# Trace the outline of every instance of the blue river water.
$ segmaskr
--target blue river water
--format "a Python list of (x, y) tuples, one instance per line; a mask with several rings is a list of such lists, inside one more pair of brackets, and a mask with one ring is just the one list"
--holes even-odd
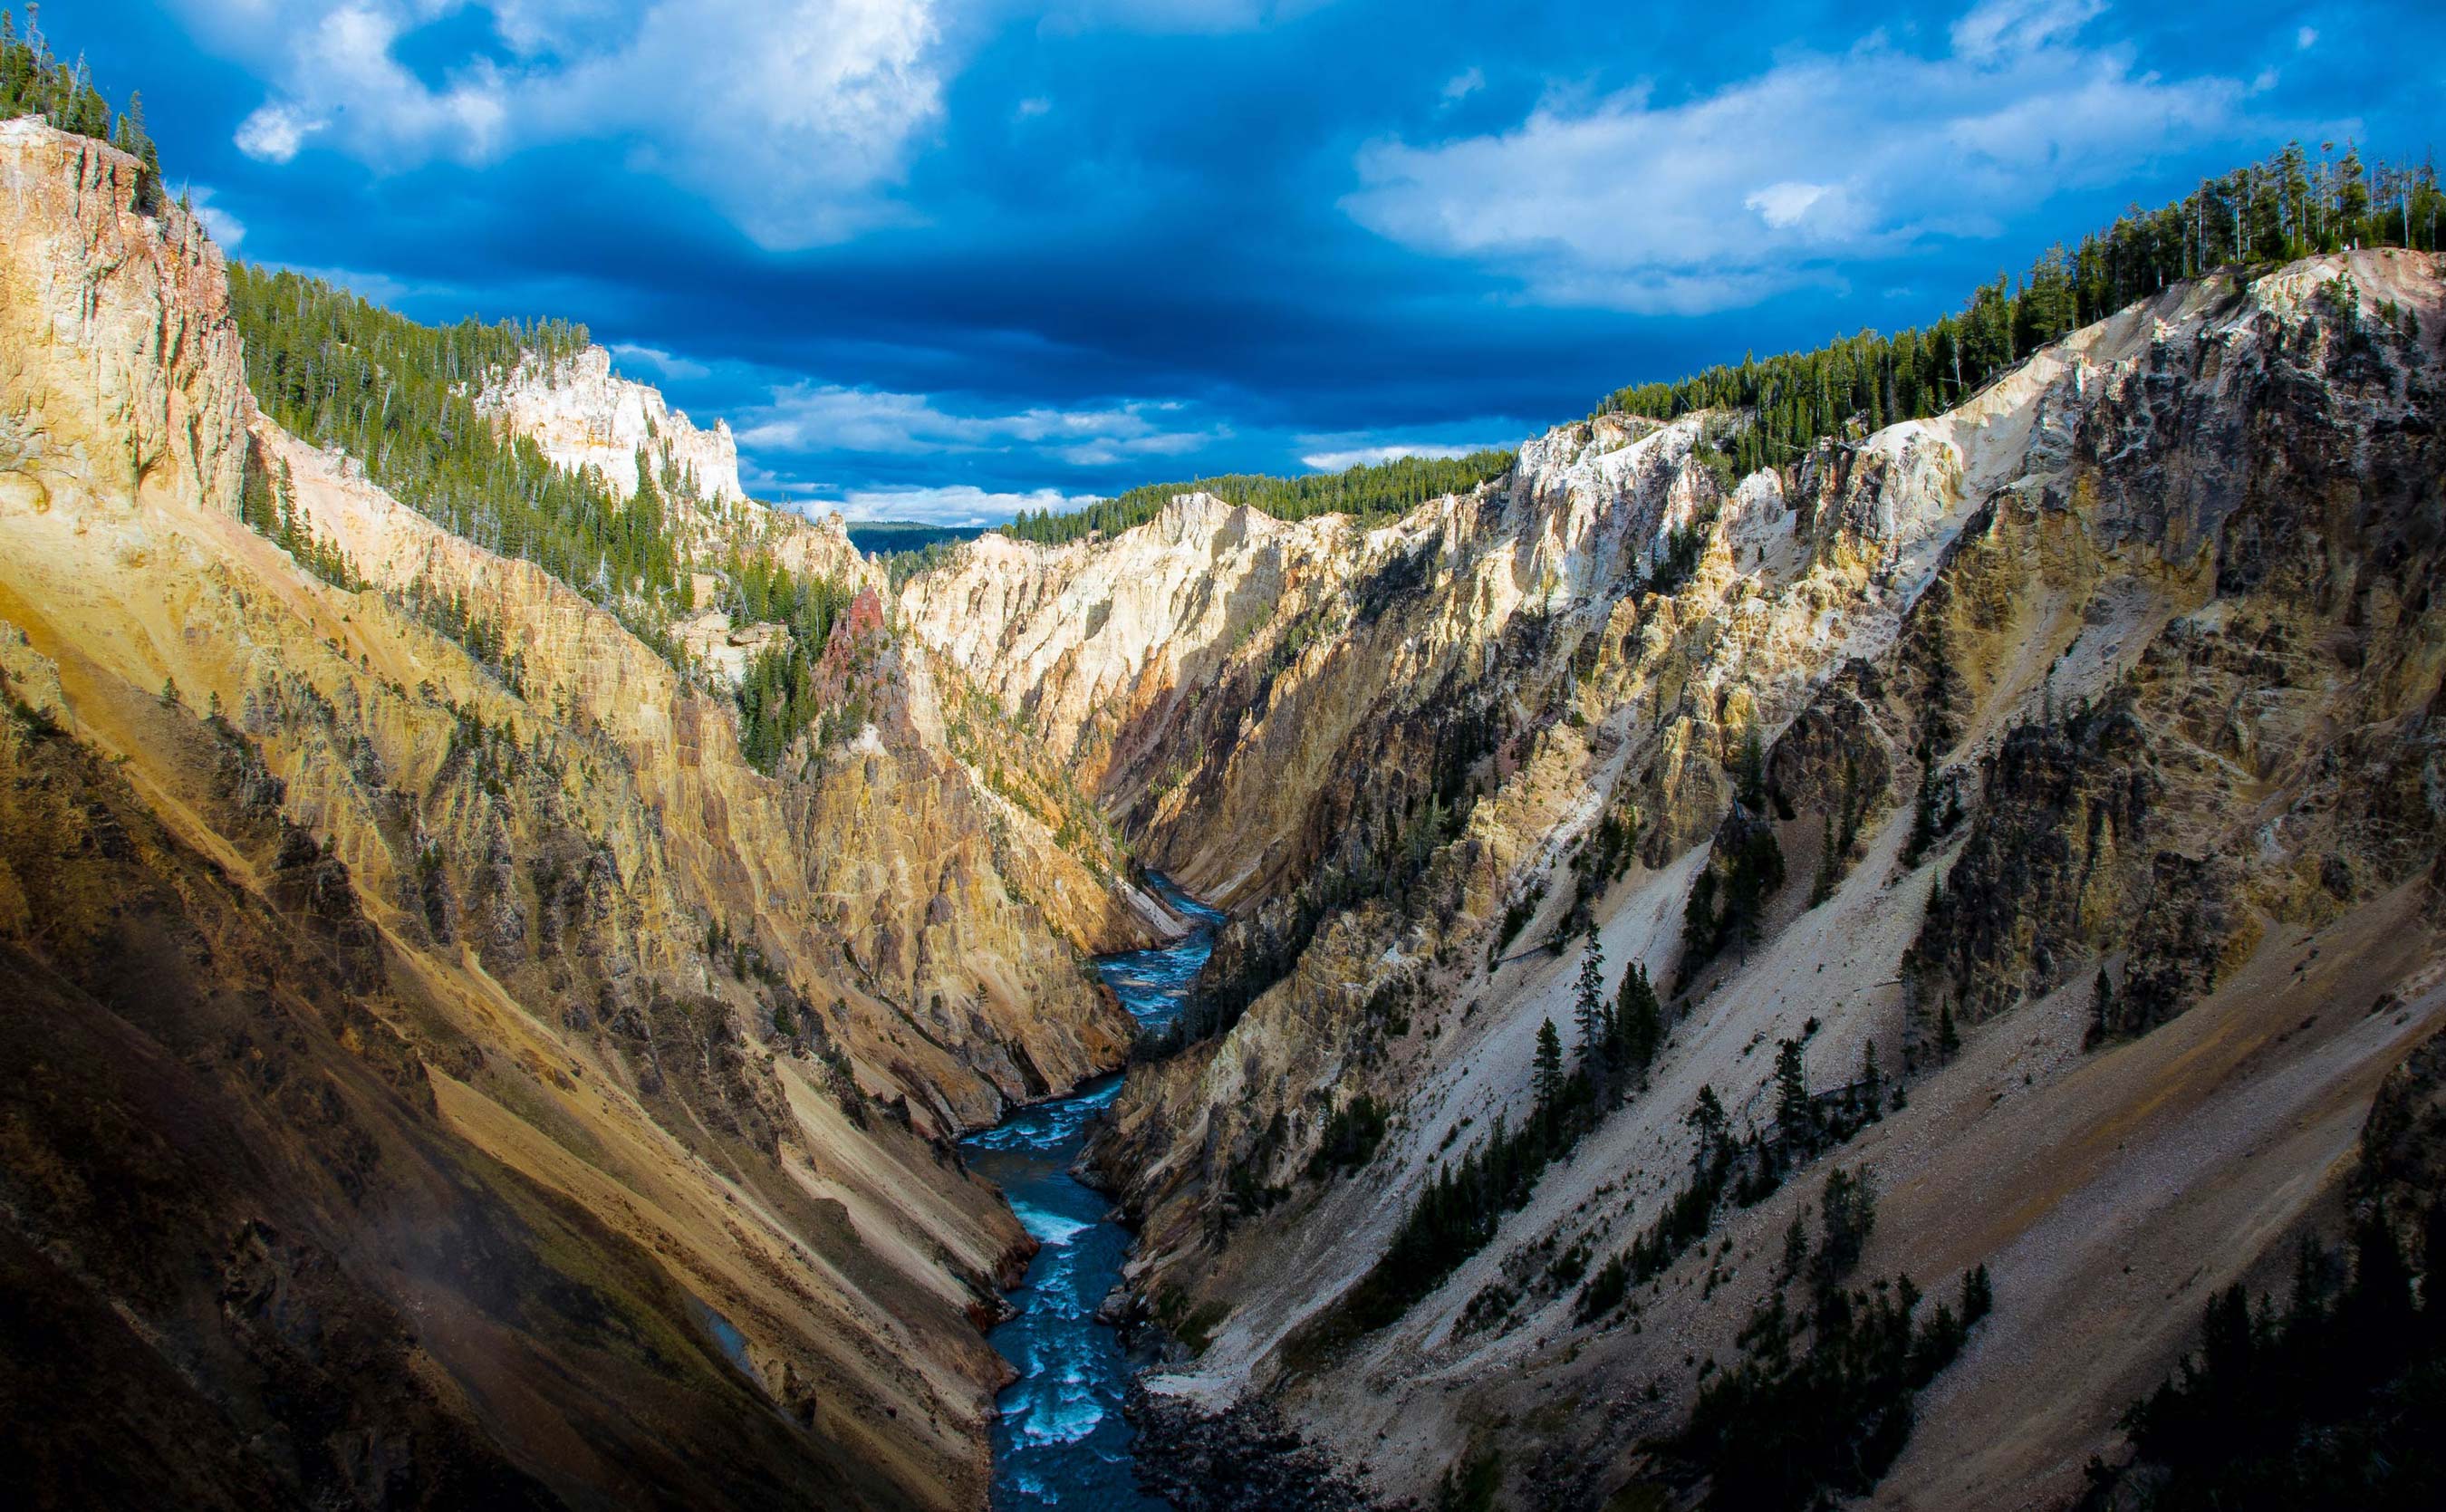
[[(1020, 1374), (999, 1396), (991, 1501), (996, 1509), (1058, 1505), (1115, 1512), (1162, 1512), (1166, 1504), (1138, 1491), (1132, 1468), (1133, 1431), (1120, 1408), (1133, 1370), (1114, 1330), (1095, 1321), (1095, 1311), (1118, 1281), (1130, 1241), (1127, 1232), (1106, 1219), (1110, 1200), (1069, 1174), (1092, 1118), (1114, 1102), (1122, 1079), (1117, 1074), (1089, 1083), (1074, 1095), (1029, 1107), (963, 1143), (969, 1166), (1000, 1185), (1024, 1226), (1043, 1244), (1022, 1285), (1008, 1296), (1018, 1314), (993, 1331), (988, 1339)], [(1155, 887), (1173, 907), (1199, 921), (1193, 934), (1170, 947), (1101, 957), (1098, 972), (1143, 1025), (1160, 1030), (1183, 1011), (1191, 982), (1212, 952), (1214, 925), (1223, 918), (1156, 877)]]

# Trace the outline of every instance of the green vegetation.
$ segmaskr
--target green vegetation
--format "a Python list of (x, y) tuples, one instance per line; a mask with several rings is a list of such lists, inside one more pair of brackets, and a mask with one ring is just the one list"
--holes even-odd
[(1452, 1165), (1440, 1165), (1398, 1229), (1385, 1255), (1353, 1291), (1341, 1308), (1341, 1325), (1362, 1333), (1383, 1326), (1436, 1289), (1450, 1273), (1491, 1239), (1504, 1214), (1525, 1205), (1545, 1167), (1570, 1151), (1633, 1090), (1661, 1039), (1660, 1005), (1643, 969), (1634, 963), (1612, 1001), (1608, 1001), (1601, 948), (1591, 936), (1587, 944), (1573, 1011), (1581, 1041), (1575, 1066), (1565, 1072), (1560, 1034), (1551, 1021), (1540, 1026), (1533, 1070), (1533, 1105), (1530, 1116), (1515, 1129), (1499, 1111), (1489, 1133)]
[(1689, 1426), (1669, 1447), (1711, 1478), (1707, 1506), (1726, 1512), (1797, 1512), (1869, 1492), (1903, 1447), (1912, 1426), (1915, 1393), (1959, 1354), (1970, 1329), (1992, 1309), (1992, 1294), (1985, 1265), (1963, 1276), (1959, 1312), (1941, 1302), (1925, 1321), (1913, 1323), (1922, 1296), (1908, 1276), (1853, 1291), (1823, 1289), (1805, 1325), (1792, 1316), (1780, 1287), (1755, 1311), (1740, 1337), (1744, 1358), (1702, 1386)]
[(1337, 1171), (1360, 1167), (1371, 1160), (1390, 1125), (1390, 1107), (1371, 1094), (1364, 1093), (1329, 1112), (1317, 1148), (1309, 1160), (1307, 1172), (1311, 1179), (1322, 1179)]
[[(233, 263), (230, 269), (232, 312), (242, 340), (247, 383), (268, 415), (299, 438), (355, 457), (372, 482), (459, 537), (539, 566), (609, 609), (651, 647), (677, 661), (668, 622), (695, 608), (690, 566), (672, 506), (695, 501), (692, 481), (638, 454), (635, 488), (625, 501), (600, 474), (559, 469), (530, 441), (505, 436), (475, 411), (474, 397), (487, 380), (528, 359), (560, 360), (586, 347), (586, 328), (559, 320), (423, 326), (315, 279)], [(847, 595), (838, 583), (793, 583), (752, 540), (724, 560), (741, 602), (730, 606), (740, 619), (788, 624), (794, 644), (757, 663), (739, 693), (744, 745), (765, 765), (818, 715), (807, 696), (809, 669)], [(108, 142), (142, 162), (136, 208), (159, 208), (159, 154), (145, 127), (141, 96), (114, 114), (82, 62), (62, 63), (39, 32), (31, 6), (24, 35), (0, 9), (0, 117), (37, 113), (57, 128)], [(237, 509), (246, 523), (291, 553), (307, 571), (349, 592), (368, 587), (348, 558), (297, 516), (289, 472), (248, 447)], [(459, 599), (426, 592), (420, 583), (400, 597), (411, 613), (461, 642), (517, 685), (517, 657), (500, 645), (500, 630)]]
[(914, 576), (952, 559), (961, 543), (953, 540), (936, 540), (913, 549), (894, 551), (882, 557), (889, 583), (895, 594)]
[(115, 113), (93, 83), (82, 55), (72, 65), (52, 54), (37, 25), (39, 6), (29, 6), (26, 32), (18, 34), (12, 11), (0, 8), (0, 120), (38, 114), (55, 128), (104, 142), (137, 158), (141, 164), (134, 208), (148, 215), (161, 208), (161, 188), (158, 150), (146, 129), (141, 94), (132, 92), (125, 111)]
[(2091, 1505), (2131, 1505), (2117, 1491), (2128, 1488), (2155, 1512), (2240, 1511), (2317, 1506), (2410, 1510), (2446, 1505), (2446, 1298), (2436, 1282), (2437, 1259), (2446, 1256), (2446, 1199), (2431, 1199), (2421, 1248), (2427, 1271), (2418, 1285), (2394, 1231), (2381, 1218), (2364, 1220), (2354, 1234), (2348, 1280), (2342, 1257), (2310, 1240), (2304, 1242), (2288, 1302), (2281, 1309), (2267, 1296), (2254, 1306), (2239, 1284), (2215, 1295), (2206, 1310), (2198, 1354), (2124, 1417), (2138, 1458), (2135, 1465), (2115, 1471), (2093, 1460)]
[(1937, 776), (1938, 753), (1931, 740), (1924, 738), (1916, 753), (1921, 772), (1914, 801), (1913, 822), (1901, 858), (1906, 867), (1916, 866), (1939, 841), (1950, 834), (1960, 823), (1964, 812), (1958, 793), (1949, 795), (1941, 804)]
[[(953, 667), (937, 671), (945, 703), (945, 734), (952, 756), (981, 775), (988, 788), (1050, 830), (1057, 845), (1081, 859), (1099, 875), (1117, 875), (1128, 867), (1128, 849), (1108, 815), (1080, 784), (1072, 769), (1048, 750), (1028, 713), (1011, 711), (995, 696)], [(1134, 1056), (1150, 1058), (1162, 1036), (1142, 1031), (1133, 1049)]]
[[(1802, 1075), (1801, 1040), (1779, 1041), (1774, 1080), (1776, 1114), (1771, 1131), (1752, 1130), (1744, 1140), (1731, 1137), (1729, 1116), (1712, 1087), (1703, 1087), (1684, 1121), (1697, 1136), (1689, 1180), (1629, 1248), (1608, 1258), (1584, 1284), (1576, 1309), (1583, 1323), (1603, 1319), (1623, 1304), (1632, 1289), (1657, 1277), (1710, 1230), (1716, 1210), (1728, 1196), (1740, 1206), (1753, 1206), (1774, 1193), (1790, 1173), (1826, 1150), (1836, 1147), (1881, 1116), (1887, 1082), (1870, 1043), (1858, 1080), (1822, 1092), (1810, 1093)], [(1822, 1205), (1826, 1233), (1816, 1279), (1822, 1288), (1841, 1278), (1874, 1225), (1874, 1196), (1867, 1172), (1836, 1169), (1829, 1174)]]
[(490, 376), (509, 370), (530, 353), (550, 360), (574, 355), (588, 344), (586, 328), (559, 321), (423, 326), (314, 278), (235, 264), (231, 269), (232, 305), (244, 346), (246, 377), (266, 413), (310, 444), (340, 447), (363, 463), (371, 481), (450, 531), (486, 547), (534, 562), (625, 614), (648, 617), (678, 593), (678, 566), (663, 506), (664, 488), (647, 475), (633, 499), (624, 502), (600, 475), (558, 469), (531, 440), (504, 438), (474, 409), (474, 394)]
[(273, 471), (250, 440), (241, 460), (240, 519), (252, 528), (278, 544), (315, 576), (346, 591), (356, 592), (367, 586), (354, 565), (335, 544), (322, 539), (294, 512), (293, 484), (285, 462)]
[(917, 553), (929, 546), (969, 539), (983, 533), (983, 526), (946, 526), (914, 521), (846, 520), (846, 531), (853, 544), (870, 556), (888, 558), (904, 553)]
[(1548, 881), (1540, 877), (1523, 894), (1510, 902), (1489, 947), (1489, 968), (1498, 963), (1501, 954), (1520, 933), (1542, 904), (1548, 890)]
[[(557, 361), (585, 349), (587, 329), (562, 321), (421, 325), (316, 279), (234, 264), (230, 283), (249, 383), (267, 414), (314, 445), (338, 446), (363, 463), (371, 481), (446, 529), (483, 547), (533, 562), (605, 607), (648, 644), (678, 664), (670, 622), (697, 608), (693, 573), (719, 570), (735, 622), (784, 624), (791, 638), (754, 659), (736, 692), (744, 753), (765, 770), (830, 708), (831, 694), (816, 688), (815, 668), (851, 590), (833, 578), (797, 578), (756, 539), (733, 541), (708, 561), (692, 559), (681, 520), (700, 505), (693, 480), (668, 463), (658, 469), (641, 448), (632, 493), (625, 500), (598, 471), (559, 468), (529, 439), (506, 435), (476, 411), (474, 397), (486, 382), (528, 360)], [(259, 477), (252, 469), (240, 508), (250, 523), (290, 548), (316, 574), (353, 588), (353, 570), (291, 523), (285, 481)]]
[(2040, 257), (2018, 283), (2005, 274), (1976, 292), (1962, 313), (1889, 337), (1866, 331), (1818, 349), (1712, 368), (1689, 378), (1626, 387), (1606, 398), (1599, 409), (1667, 420), (1705, 408), (1753, 411), (1757, 424), (1708, 440), (1708, 447), (1729, 461), (1731, 477), (1797, 462), (1823, 439), (1876, 430), (1893, 420), (1932, 416), (1957, 405), (2038, 348), (2173, 283), (2225, 266), (2259, 267), (2348, 247), (2395, 246), (2438, 251), (2445, 200), (2432, 164), (2365, 163), (2349, 145), (2341, 161), (2312, 162), (2296, 143), (2271, 158), (2206, 182), (2181, 200), (2150, 213), (2135, 209), (2068, 252), (2060, 244)]
[(1214, 1215), (1217, 1237), (1227, 1231), (1232, 1218), (1260, 1215), (1290, 1198), (1289, 1185), (1265, 1181), (1262, 1174), (1270, 1169), (1291, 1136), (1286, 1112), (1278, 1107), (1251, 1147), (1231, 1161), (1227, 1184), (1230, 1200), (1228, 1208)]
[(750, 557), (736, 568), (739, 595), (746, 603), (742, 621), (781, 623), (791, 632), (787, 643), (760, 652), (745, 668), (735, 694), (740, 713), (742, 752), (759, 767), (771, 771), (801, 732), (819, 718), (836, 703), (815, 675), (837, 621), (848, 609), (853, 595), (848, 585), (828, 577), (797, 579), (766, 558)]
[(1468, 490), (1509, 470), (1515, 459), (1512, 451), (1486, 450), (1457, 459), (1402, 457), (1379, 464), (1355, 466), (1340, 473), (1289, 477), (1233, 474), (1181, 482), (1143, 485), (1079, 510), (1063, 513), (1023, 511), (1002, 533), (1014, 539), (1058, 545), (1098, 533), (1109, 537), (1153, 519), (1176, 495), (1203, 490), (1230, 503), (1251, 505), (1281, 520), (1294, 520), (1341, 512), (1369, 522), (1400, 515), (1432, 499)]
[(1492, 1448), (1466, 1456), (1457, 1466), (1448, 1466), (1439, 1480), (1434, 1504), (1435, 1512), (1492, 1512), (1501, 1484), (1501, 1460), (1500, 1451)]
[(1400, 1226), (1387, 1252), (1345, 1299), (1345, 1313), (1356, 1332), (1371, 1332), (1396, 1320), (1411, 1304), (1431, 1294), (1450, 1273), (1491, 1239), (1504, 1214), (1525, 1205), (1546, 1165), (1568, 1150), (1583, 1130), (1578, 1111), (1564, 1101), (1569, 1092), (1561, 1090), (1553, 1102), (1540, 1101), (1517, 1129), (1499, 1112), (1488, 1136), (1473, 1145), (1460, 1161), (1439, 1168)]
[(1560, 924), (1559, 934), (1564, 937), (1587, 932), (1591, 922), (1593, 905), (1609, 887), (1627, 875), (1635, 856), (1634, 845), (1640, 821), (1636, 804), (1609, 803), (1589, 840), (1574, 853), (1570, 866), (1574, 879), (1573, 901)]
[(1158, 1287), (1152, 1295), (1152, 1309), (1156, 1321), (1177, 1341), (1187, 1347), (1193, 1354), (1202, 1354), (1211, 1345), (1213, 1333), (1231, 1315), (1228, 1305), (1216, 1299), (1194, 1304), (1188, 1294), (1173, 1286)]
[(1737, 810), (1720, 829), (1714, 855), (1696, 879), (1685, 904), (1683, 928), (1684, 953), (1678, 971), (1677, 995), (1695, 982), (1703, 969), (1728, 946), (1751, 944), (1758, 936), (1765, 908), (1785, 881), (1784, 860), (1772, 822)]
[(1663, 1043), (1665, 1029), (1663, 1005), (1642, 962), (1631, 962), (1610, 1001), (1604, 991), (1603, 951), (1592, 931), (1587, 937), (1581, 970), (1575, 986), (1574, 1019), (1580, 1043), (1576, 1073), (1599, 1117), (1628, 1096), (1652, 1063)]

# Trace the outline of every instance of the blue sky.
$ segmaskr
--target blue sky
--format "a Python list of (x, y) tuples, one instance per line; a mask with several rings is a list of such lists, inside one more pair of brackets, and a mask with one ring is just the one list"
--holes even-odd
[(731, 420), (754, 492), (877, 517), (980, 520), (1197, 473), (1337, 466), (1394, 451), (1504, 444), (1587, 411), (1609, 387), (1859, 329), (1917, 323), (2053, 242), (2296, 137), (2414, 156), (2430, 146), (2446, 73), (2446, 6), (1997, 0), (1876, 9), (1770, 0), (1747, 7), (1202, 0), (51, 0), (43, 18), (57, 47), (86, 52), (107, 91), (141, 88), (170, 180), (187, 181), (235, 255), (321, 272), (421, 318), (550, 313), (576, 319), (701, 421)]

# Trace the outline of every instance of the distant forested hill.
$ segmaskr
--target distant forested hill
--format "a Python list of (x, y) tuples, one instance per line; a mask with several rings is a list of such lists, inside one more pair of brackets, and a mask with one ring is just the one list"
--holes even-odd
[(935, 544), (973, 539), (990, 527), (982, 526), (951, 526), (902, 520), (849, 520), (845, 522), (850, 539), (859, 550), (873, 556), (890, 556), (901, 552), (917, 551)]

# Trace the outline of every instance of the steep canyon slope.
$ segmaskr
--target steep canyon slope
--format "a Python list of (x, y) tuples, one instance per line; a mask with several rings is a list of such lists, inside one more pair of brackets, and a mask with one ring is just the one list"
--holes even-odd
[[(1673, 1431), (1778, 1272), (1783, 1236), (1836, 1166), (1870, 1169), (1883, 1199), (1861, 1275), (1908, 1272), (1929, 1288), (1985, 1263), (2000, 1307), (1923, 1401), (1922, 1427), (1879, 1495), (1901, 1505), (2054, 1504), (2072, 1496), (2123, 1404), (2167, 1372), (2211, 1290), (2249, 1275), (2331, 1208), (2372, 1090), (2438, 1018), (2446, 606), (2434, 601), (2446, 518), (2437, 422), (2446, 307), (2434, 256), (2380, 250), (2186, 283), (2041, 350), (1949, 413), (1826, 444), (1789, 465), (1737, 479), (1717, 446), (1746, 416), (1600, 417), (1528, 443), (1513, 476), (1368, 529), (1336, 517), (1288, 524), (1194, 495), (1119, 539), (1047, 548), (986, 539), (903, 593), (906, 620), (1079, 765), (1144, 857), (1238, 913), (1202, 985), (1201, 1040), (1133, 1077), (1092, 1157), (1143, 1224), (1133, 1286), (1185, 1344), (1158, 1389), (1214, 1406), (1259, 1392), (1390, 1494), (1428, 1495), (1439, 1474), (1494, 1447), (1519, 1505), (1598, 1504), (1635, 1480), (1676, 1473), (1634, 1446)], [(1663, 992), (1666, 1039), (1651, 1063), (1448, 1275), (1388, 1310), (1369, 1274), (1422, 1192), (1496, 1127), (1531, 1123), (1538, 1026), (1574, 1044), (1575, 980), (1592, 930), (1608, 1003), (1636, 962)], [(1609, 1294), (1595, 1279), (1657, 1227), (1708, 1159), (1687, 1118), (1706, 1089), (1780, 1175)], [(1787, 1040), (1820, 1107), (1875, 1106), (1824, 1149), (1779, 1147), (1774, 1068)], [(1351, 1132), (1391, 1110), (1381, 1149)]]
[[(36, 1479), (68, 1503), (609, 1505), (651, 1498), (706, 1505), (981, 1505), (991, 1392), (1006, 1371), (978, 1333), (1031, 1244), (994, 1191), (964, 1172), (950, 1138), (1119, 1063), (1130, 1022), (1082, 967), (1082, 953), (1146, 941), (1168, 926), (1095, 840), (1060, 838), (1060, 778), (1017, 736), (986, 744), (964, 675), (884, 623), (879, 580), (833, 529), (718, 499), (723, 528), (764, 535), (856, 591), (819, 664), (851, 717), (802, 738), (769, 775), (743, 758), (722, 669), (661, 656), (570, 584), (448, 533), (259, 412), (246, 387), (220, 255), (182, 209), (136, 209), (136, 160), (27, 119), (0, 125), (0, 670), (9, 700), (0, 744), (0, 978), (11, 1007), (5, 1098), (6, 1409)], [(240, 520), (249, 477), (277, 479), (294, 554)]]
[(737, 446), (725, 421), (718, 421), (710, 431), (699, 430), (685, 413), (669, 410), (658, 389), (615, 376), (608, 350), (592, 347), (562, 361), (530, 359), (487, 384), (478, 399), (478, 411), (535, 439), (555, 463), (569, 469), (595, 468), (622, 498), (635, 492), (639, 453), (655, 472), (668, 467), (687, 475), (704, 497), (718, 503), (746, 500), (739, 480)]

